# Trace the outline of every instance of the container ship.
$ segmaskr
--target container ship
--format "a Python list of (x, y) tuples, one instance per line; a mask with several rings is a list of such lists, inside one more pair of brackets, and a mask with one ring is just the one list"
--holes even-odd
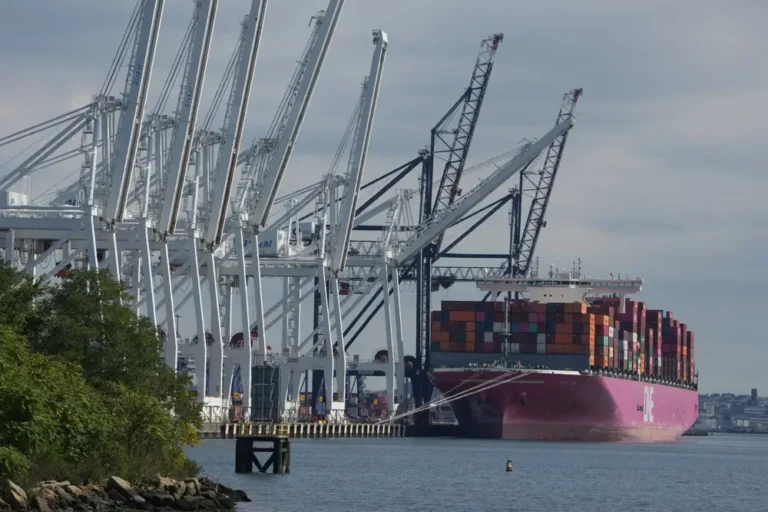
[(476, 282), (479, 289), (492, 292), (523, 292), (529, 299), (479, 302), (443, 301), (440, 311), (432, 311), (430, 381), (451, 405), (461, 436), (472, 437), (529, 440), (617, 442), (674, 442), (697, 421), (698, 411), (697, 375), (694, 359), (694, 333), (669, 311), (653, 310), (627, 296), (642, 290), (642, 279), (582, 279), (566, 273), (545, 278), (497, 278)]

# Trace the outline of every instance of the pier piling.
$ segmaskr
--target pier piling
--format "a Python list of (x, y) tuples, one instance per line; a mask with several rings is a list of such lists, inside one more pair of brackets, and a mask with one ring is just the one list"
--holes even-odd
[[(236, 439), (235, 473), (253, 473), (254, 466), (262, 473), (267, 472), (271, 466), (274, 474), (290, 473), (290, 442), (287, 436), (241, 436)], [(262, 463), (258, 458), (258, 453), (270, 453), (268, 459)]]

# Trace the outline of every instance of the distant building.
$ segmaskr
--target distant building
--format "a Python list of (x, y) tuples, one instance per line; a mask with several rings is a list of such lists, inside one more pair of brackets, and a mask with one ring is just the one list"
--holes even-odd
[(751, 391), (750, 405), (754, 406), (758, 404), (758, 390), (754, 387)]

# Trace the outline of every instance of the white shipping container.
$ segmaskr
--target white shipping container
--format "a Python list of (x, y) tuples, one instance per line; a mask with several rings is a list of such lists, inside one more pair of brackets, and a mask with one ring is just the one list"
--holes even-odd
[(493, 325), (493, 332), (497, 332), (502, 333), (504, 332), (504, 323), (502, 322), (494, 322)]
[(632, 333), (632, 340), (633, 342), (637, 342), (638, 340), (638, 334), (636, 333)]
[(493, 341), (493, 333), (491, 332), (485, 332), (484, 335), (484, 342), (488, 343), (492, 343)]
[(612, 326), (610, 326), (608, 330), (608, 333), (609, 337), (614, 337), (614, 327)]
[(545, 354), (546, 352), (546, 343), (537, 343), (537, 354)]
[(537, 343), (541, 344), (545, 344), (546, 342), (546, 334), (544, 333), (538, 333), (537, 336)]
[(623, 340), (623, 348), (625, 352), (629, 349), (628, 340)]
[(509, 352), (512, 353), (520, 353), (520, 347), (518, 343), (510, 343), (509, 346)]

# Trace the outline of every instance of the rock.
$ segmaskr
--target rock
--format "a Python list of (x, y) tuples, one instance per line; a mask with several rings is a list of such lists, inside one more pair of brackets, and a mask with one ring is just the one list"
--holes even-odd
[(236, 502), (250, 502), (252, 501), (247, 495), (244, 491), (232, 489), (230, 494), (229, 492), (229, 497), (233, 499)]
[(53, 488), (49, 487), (44, 487), (40, 488), (36, 488), (30, 489), (30, 494), (34, 495), (41, 498), (46, 501), (47, 504), (52, 507), (55, 507), (58, 501), (58, 496)]
[(4, 500), (0, 499), (0, 510), (10, 510), (10, 505), (6, 502)]
[(75, 499), (61, 487), (54, 487), (53, 489), (56, 495), (62, 503), (68, 507), (71, 507), (75, 503)]
[(221, 494), (217, 496), (217, 500), (220, 505), (221, 509), (227, 509), (231, 510), (235, 508), (235, 502), (230, 498), (226, 495)]
[(215, 491), (211, 490), (203, 490), (205, 491), (201, 491), (200, 495), (205, 498), (215, 501), (218, 497), (217, 493)]
[(183, 497), (174, 501), (173, 507), (178, 510), (183, 511), (191, 511), (196, 510), (196, 504), (191, 496), (183, 496)]
[(184, 495), (186, 491), (186, 484), (183, 482), (176, 482), (174, 486), (173, 485), (173, 490), (169, 489), (168, 490), (173, 496), (176, 501), (180, 500)]
[(32, 503), (33, 508), (41, 512), (51, 512), (52, 510), (47, 500), (46, 500), (40, 496), (36, 496), (38, 497), (33, 498)]
[(125, 502), (126, 501), (122, 494), (118, 491), (114, 489), (108, 489), (107, 491), (108, 499), (117, 503), (117, 504), (121, 504)]
[(185, 495), (188, 496), (195, 496), (197, 492), (197, 487), (191, 482), (187, 482), (185, 483), (186, 487)]
[(215, 481), (208, 477), (200, 477), (199, 481), (203, 489), (204, 490), (211, 489), (215, 490), (218, 484)]
[(177, 482), (167, 477), (158, 476), (151, 482), (158, 490), (162, 491), (171, 492), (174, 488)]
[(195, 494), (199, 494), (202, 490), (202, 486), (200, 482), (197, 478), (186, 479), (185, 482), (187, 484), (191, 483), (194, 485), (195, 489)]
[(24, 509), (28, 508), (28, 498), (24, 490), (10, 480), (4, 480), (6, 490), (3, 497), (12, 509)]
[(107, 489), (116, 491), (124, 497), (127, 501), (131, 501), (133, 504), (142, 506), (146, 505), (146, 501), (131, 487), (130, 483), (118, 477), (113, 476), (109, 478), (107, 485)]
[(168, 507), (172, 506), (175, 500), (171, 495), (167, 493), (148, 490), (141, 492), (142, 496), (147, 502), (156, 507)]

